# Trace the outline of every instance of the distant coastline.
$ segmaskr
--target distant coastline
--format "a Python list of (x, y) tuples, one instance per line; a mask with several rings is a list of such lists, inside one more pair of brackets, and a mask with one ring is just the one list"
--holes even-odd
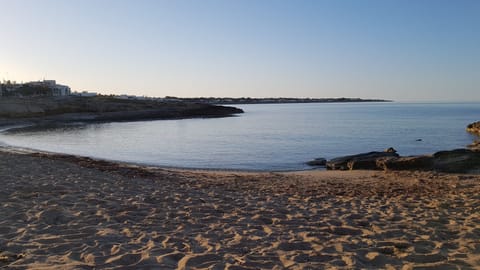
[(253, 98), (249, 97), (233, 98), (223, 98), (207, 97), (187, 98), (169, 97), (165, 97), (166, 100), (172, 100), (190, 102), (194, 102), (212, 104), (230, 105), (237, 104), (274, 104), (297, 103), (348, 103), (371, 102), (393, 102), (392, 100), (376, 99), (347, 98), (344, 97), (340, 98), (285, 98), (281, 97), (277, 98)]
[(390, 100), (350, 98), (230, 98), (201, 97), (191, 98), (166, 97), (162, 98), (155, 98), (132, 96), (115, 96), (111, 95), (83, 96), (66, 95), (68, 96), (40, 96), (6, 97), (0, 98), (0, 125), (9, 125), (27, 122), (33, 122), (37, 124), (46, 122), (103, 122), (132, 121), (210, 117), (226, 117), (243, 113), (241, 109), (224, 105), (247, 104), (273, 104), (296, 103), (349, 103), (372, 102), (391, 102)]

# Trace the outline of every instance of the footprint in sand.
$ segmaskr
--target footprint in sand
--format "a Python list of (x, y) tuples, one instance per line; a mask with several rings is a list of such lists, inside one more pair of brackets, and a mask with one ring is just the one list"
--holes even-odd
[(204, 269), (208, 268), (222, 260), (223, 257), (217, 254), (201, 254), (199, 255), (188, 255), (182, 258), (178, 263), (178, 268), (176, 269), (181, 270), (190, 269), (194, 267), (198, 269)]
[(58, 207), (54, 207), (56, 208), (51, 208), (40, 212), (35, 215), (35, 216), (39, 221), (49, 225), (52, 225), (65, 224), (71, 221), (74, 217), (62, 209)]

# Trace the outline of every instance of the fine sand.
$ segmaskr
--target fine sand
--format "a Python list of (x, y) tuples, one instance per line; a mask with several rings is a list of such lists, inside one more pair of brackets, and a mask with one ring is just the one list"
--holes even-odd
[(384, 172), (362, 171), (347, 172), (315, 171), (288, 173), (254, 173), (172, 170), (134, 167), (67, 156), (35, 154), (18, 154), (2, 152), (0, 156), (0, 268), (5, 269), (368, 269), (480, 269), (480, 176), (439, 174), (426, 172)]

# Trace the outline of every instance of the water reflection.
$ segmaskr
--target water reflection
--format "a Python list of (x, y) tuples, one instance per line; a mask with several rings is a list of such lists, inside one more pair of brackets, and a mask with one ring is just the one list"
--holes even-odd
[(388, 104), (307, 104), (245, 105), (239, 106), (246, 112), (239, 117), (107, 123), (97, 124), (74, 123), (25, 127), (12, 130), (6, 133), (0, 133), (0, 141), (10, 145), (49, 151), (146, 164), (179, 167), (260, 170), (292, 170), (309, 168), (304, 162), (320, 157), (328, 159), (340, 156), (372, 151), (379, 151), (393, 146), (402, 155), (429, 154), (437, 151), (465, 147), (473, 141), (474, 137), (464, 131), (467, 124), (477, 120), (480, 110), (479, 104), (408, 104), (390, 103)]
[(76, 123), (47, 123), (47, 124), (24, 126), (25, 127), (19, 127), (8, 129), (2, 133), (6, 135), (25, 136), (32, 136), (40, 134), (57, 133), (73, 133), (83, 131), (95, 132), (100, 131), (103, 129), (108, 128), (109, 124)]

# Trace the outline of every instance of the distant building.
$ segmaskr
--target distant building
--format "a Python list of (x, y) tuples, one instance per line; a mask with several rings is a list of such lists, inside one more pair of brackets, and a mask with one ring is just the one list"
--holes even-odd
[(12, 82), (8, 80), (1, 83), (0, 88), (0, 96), (8, 96), (10, 92), (11, 93), (12, 93), (19, 89), (23, 84), (18, 84), (14, 81)]
[(65, 85), (57, 84), (55, 80), (44, 80), (42, 81), (38, 81), (25, 83), (25, 85), (35, 86), (39, 87), (43, 87), (51, 90), (51, 95), (54, 96), (67, 96), (71, 94), (71, 90), (70, 87)]
[(71, 88), (65, 85), (57, 84), (55, 80), (44, 80), (42, 81), (36, 81), (18, 84), (15, 82), (8, 81), (4, 81), (0, 86), (0, 96), (56, 96), (67, 96), (71, 94)]
[(81, 91), (83, 92), (74, 92), (70, 94), (76, 96), (89, 97), (93, 97), (99, 95), (95, 92)]

